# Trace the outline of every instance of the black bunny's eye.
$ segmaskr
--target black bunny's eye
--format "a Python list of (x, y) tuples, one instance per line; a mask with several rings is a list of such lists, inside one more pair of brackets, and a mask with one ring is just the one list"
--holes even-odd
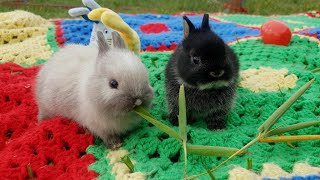
[(118, 87), (118, 82), (116, 80), (112, 79), (109, 83), (110, 87), (114, 89), (117, 89)]
[(200, 57), (192, 57), (192, 62), (197, 65), (200, 64), (201, 60)]

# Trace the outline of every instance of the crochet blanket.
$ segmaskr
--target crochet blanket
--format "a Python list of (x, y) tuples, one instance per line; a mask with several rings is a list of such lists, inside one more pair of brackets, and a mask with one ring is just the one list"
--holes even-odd
[[(1, 179), (28, 179), (31, 173), (35, 179), (97, 179), (101, 180), (118, 179), (182, 179), (184, 175), (184, 158), (183, 149), (177, 141), (146, 122), (125, 137), (123, 146), (119, 150), (109, 151), (99, 138), (95, 138), (72, 121), (57, 116), (37, 125), (37, 106), (33, 93), (35, 76), (42, 64), (55, 52), (66, 44), (73, 43), (88, 44), (93, 23), (78, 19), (69, 19), (47, 20), (26, 11), (14, 11), (0, 14), (0, 175)], [(188, 138), (193, 144), (242, 148), (256, 135), (258, 127), (287, 99), (298, 89), (313, 77), (317, 79), (311, 87), (288, 111), (275, 126), (281, 126), (316, 120), (320, 115), (320, 75), (309, 71), (320, 66), (320, 12), (313, 11), (287, 16), (263, 16), (211, 14), (210, 24), (213, 30), (234, 49), (240, 60), (241, 66), (241, 81), (235, 106), (228, 116), (226, 129), (219, 131), (209, 131), (202, 119), (188, 126)], [(320, 141), (291, 142), (291, 146), (285, 143), (258, 143), (248, 149), (252, 154), (241, 157), (237, 157), (214, 173), (216, 179), (308, 179), (312, 180), (320, 179)], [(133, 15), (121, 14), (121, 16), (131, 27), (137, 31), (141, 39), (141, 59), (148, 69), (150, 82), (156, 91), (151, 114), (169, 126), (164, 93), (164, 68), (172, 52), (182, 40), (183, 31), (181, 14), (173, 15), (141, 14)], [(270, 19), (280, 20), (287, 23), (294, 35), (288, 46), (267, 45), (262, 42), (259, 28), (263, 22)], [(189, 176), (200, 173), (217, 165), (226, 159), (226, 157), (212, 157), (193, 155), (188, 155), (188, 165), (187, 172)], [(309, 134), (320, 134), (320, 128), (318, 126), (291, 132), (290, 135)], [(130, 172), (120, 158), (127, 154), (134, 163), (134, 172)], [(190, 13), (190, 18), (196, 25), (200, 24), (202, 16)], [(247, 170), (247, 156), (253, 160), (252, 170)], [(210, 179), (209, 174), (198, 179)]]

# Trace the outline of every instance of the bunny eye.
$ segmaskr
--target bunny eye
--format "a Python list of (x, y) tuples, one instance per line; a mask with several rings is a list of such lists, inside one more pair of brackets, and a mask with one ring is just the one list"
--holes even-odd
[(118, 87), (118, 82), (115, 80), (113, 79), (109, 82), (109, 86), (114, 89), (117, 89)]
[(104, 33), (107, 34), (108, 32), (107, 28), (106, 30), (105, 28)]
[(192, 58), (192, 62), (197, 65), (200, 64), (201, 60), (200, 57), (195, 57), (197, 56), (193, 57)]

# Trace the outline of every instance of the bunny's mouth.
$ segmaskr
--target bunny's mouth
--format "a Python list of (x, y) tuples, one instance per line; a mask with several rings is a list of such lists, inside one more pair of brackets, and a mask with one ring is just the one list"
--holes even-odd
[(127, 104), (127, 106), (123, 108), (123, 111), (126, 113), (132, 112), (135, 108), (140, 106), (144, 108), (145, 109), (149, 109), (150, 107), (149, 103), (141, 99), (138, 99), (134, 100), (131, 104)]
[(142, 104), (142, 100), (140, 99), (136, 99), (134, 103), (134, 107), (139, 106)]

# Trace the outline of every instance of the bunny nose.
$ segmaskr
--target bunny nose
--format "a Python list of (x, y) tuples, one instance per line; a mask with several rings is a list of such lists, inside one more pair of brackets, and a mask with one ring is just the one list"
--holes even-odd
[(136, 99), (135, 103), (133, 103), (137, 106), (139, 106), (143, 103), (142, 102), (140, 99)]
[(221, 71), (214, 71), (210, 72), (210, 76), (215, 77), (220, 77), (224, 74), (224, 70), (219, 70)]

